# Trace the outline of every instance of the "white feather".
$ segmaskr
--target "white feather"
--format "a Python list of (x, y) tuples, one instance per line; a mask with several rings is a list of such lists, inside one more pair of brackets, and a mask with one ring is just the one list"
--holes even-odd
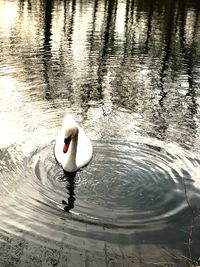
[[(58, 134), (56, 141), (55, 148), (55, 156), (57, 160), (62, 166), (65, 171), (70, 172), (74, 172), (76, 171), (80, 168), (88, 164), (92, 157), (92, 144), (91, 142), (85, 133), (82, 127), (79, 126), (78, 123), (74, 120), (72, 116), (68, 115), (66, 115), (63, 121), (61, 129)], [(69, 149), (66, 154), (63, 151), (64, 142), (65, 134), (67, 130), (73, 128), (78, 128), (78, 133), (77, 137), (73, 136), (70, 144)], [(74, 151), (73, 147), (76, 147), (75, 151)], [(77, 138), (77, 143), (75, 139), (76, 139)]]

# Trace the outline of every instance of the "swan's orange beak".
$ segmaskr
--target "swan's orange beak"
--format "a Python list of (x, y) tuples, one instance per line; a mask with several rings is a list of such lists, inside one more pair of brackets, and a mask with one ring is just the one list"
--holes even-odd
[(71, 137), (67, 137), (69, 138), (65, 138), (64, 140), (63, 153), (67, 153), (67, 151), (68, 151), (71, 140)]
[(69, 145), (70, 143), (67, 144), (65, 143), (64, 142), (63, 153), (67, 153), (68, 149), (69, 149)]

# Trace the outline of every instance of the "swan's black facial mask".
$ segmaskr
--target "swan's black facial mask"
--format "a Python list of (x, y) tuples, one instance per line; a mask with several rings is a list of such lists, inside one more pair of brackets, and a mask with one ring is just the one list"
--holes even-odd
[(63, 153), (67, 153), (67, 152), (69, 148), (70, 143), (72, 138), (70, 135), (69, 137), (65, 137), (64, 140)]
[(65, 144), (69, 144), (71, 140), (71, 136), (70, 136), (66, 138), (65, 136), (64, 141)]

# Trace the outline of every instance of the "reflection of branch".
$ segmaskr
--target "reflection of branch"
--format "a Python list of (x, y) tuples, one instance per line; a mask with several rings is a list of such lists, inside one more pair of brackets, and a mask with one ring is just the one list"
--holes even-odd
[(98, 84), (98, 88), (97, 89), (99, 93), (99, 98), (103, 99), (103, 80), (106, 75), (107, 71), (107, 64), (106, 64), (108, 52), (109, 48), (112, 48), (114, 43), (114, 28), (116, 18), (117, 6), (117, 0), (109, 0), (107, 1), (105, 0), (105, 7), (107, 6), (107, 10), (105, 9), (105, 27), (102, 40), (102, 46), (99, 61), (97, 72), (98, 79), (97, 77)]
[(192, 102), (190, 106), (188, 108), (190, 111), (192, 116), (197, 113), (196, 92), (194, 86), (194, 74), (193, 76), (194, 58), (195, 52), (196, 52), (194, 48), (196, 39), (195, 38), (197, 35), (199, 12), (196, 12), (195, 15), (194, 24), (191, 28), (192, 32), (191, 37), (191, 45), (187, 44), (187, 41), (186, 36), (189, 37), (187, 36), (186, 23), (187, 17), (185, 4), (181, 3), (181, 7), (179, 7), (181, 16), (180, 31), (180, 42), (181, 48), (183, 53), (187, 68), (186, 70), (187, 72), (188, 82), (189, 88), (188, 86), (188, 91), (185, 96), (187, 97), (189, 96), (190, 97)]
[(174, 2), (175, 4), (174, 0), (173, 2), (166, 11), (167, 16), (166, 21), (167, 21), (165, 31), (165, 38), (164, 55), (162, 65), (160, 73), (160, 82), (161, 90), (160, 95), (161, 93), (161, 99), (159, 102), (162, 107), (163, 104), (163, 100), (167, 93), (164, 90), (165, 78), (167, 69), (168, 69), (169, 62), (171, 55), (171, 47), (173, 26), (174, 18), (174, 11), (175, 7)]
[(154, 1), (152, 1), (154, 0), (150, 1), (150, 8), (148, 16), (147, 27), (147, 37), (145, 43), (147, 52), (148, 50), (149, 40), (151, 36), (152, 26), (153, 15), (154, 7)]
[[(189, 201), (187, 193), (186, 185), (184, 181), (184, 179), (182, 179), (184, 188), (185, 198), (185, 199), (187, 203), (189, 208), (190, 208), (192, 215), (192, 219), (191, 221), (189, 234), (188, 238), (188, 242), (187, 243), (188, 247), (189, 259), (190, 257), (191, 261), (193, 261), (192, 256), (191, 248), (192, 244), (192, 238), (194, 226), (194, 223), (195, 217), (199, 216), (200, 214), (194, 210)], [(193, 265), (196, 266), (197, 266), (197, 265)], [(196, 264), (196, 262), (194, 263)]]
[(76, 0), (73, 0), (72, 3), (71, 17), (69, 19), (68, 35), (68, 39), (70, 46), (72, 43), (72, 38), (74, 27), (74, 17), (76, 10)]
[(49, 75), (49, 68), (50, 62), (49, 64), (52, 55), (51, 52), (51, 39), (52, 31), (51, 33), (52, 21), (52, 16), (53, 4), (50, 0), (49, 2), (47, 1), (44, 6), (45, 11), (44, 22), (44, 36), (43, 51), (44, 49), (43, 57), (44, 75), (44, 77), (47, 88), (45, 92), (45, 96), (47, 100), (53, 99), (52, 98), (52, 89), (50, 84)]
[(96, 25), (97, 12), (98, 6), (98, 0), (95, 0), (94, 3), (93, 11), (92, 20), (92, 27), (90, 40), (91, 50), (89, 51), (92, 51), (94, 46), (95, 35)]

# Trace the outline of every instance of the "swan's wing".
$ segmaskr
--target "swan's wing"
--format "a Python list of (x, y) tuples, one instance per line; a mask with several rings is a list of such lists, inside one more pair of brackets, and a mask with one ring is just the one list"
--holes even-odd
[(92, 144), (88, 137), (86, 135), (83, 129), (79, 126), (78, 129), (79, 127), (78, 145), (77, 147), (76, 164), (78, 168), (82, 167), (88, 163), (91, 160), (92, 156)]

